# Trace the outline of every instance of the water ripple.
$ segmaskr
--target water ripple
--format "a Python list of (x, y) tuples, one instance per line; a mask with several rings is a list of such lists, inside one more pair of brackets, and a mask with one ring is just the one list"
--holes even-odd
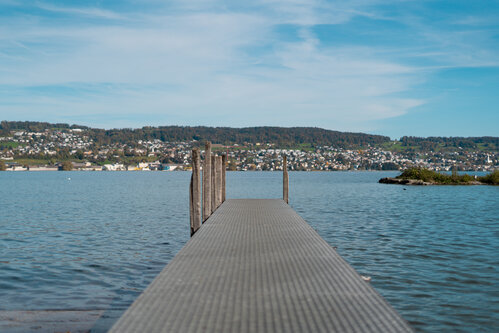
[[(0, 211), (0, 275), (0, 310), (103, 310), (97, 331), (105, 331), (174, 256), (189, 238), (187, 192), (190, 173), (94, 173), (74, 172), (70, 183), (63, 172), (35, 173), (0, 173)], [(377, 179), (394, 174), (369, 172), (304, 173), (292, 172), (290, 176), (290, 205), (359, 272), (372, 277), (372, 285), (419, 331), (495, 332), (499, 325), (499, 220), (499, 189), (495, 187), (405, 187), (378, 184)], [(282, 174), (269, 172), (229, 173), (227, 181), (229, 198), (263, 197), (278, 198), (282, 195)]]

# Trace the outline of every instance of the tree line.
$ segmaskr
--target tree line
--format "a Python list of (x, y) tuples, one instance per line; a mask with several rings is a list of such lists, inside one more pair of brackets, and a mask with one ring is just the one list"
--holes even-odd
[(322, 146), (327, 145), (339, 147), (356, 147), (379, 144), (391, 140), (386, 136), (359, 133), (342, 132), (310, 127), (294, 127), (290, 128), (278, 127), (249, 127), (243, 128), (192, 126), (176, 126), (144, 127), (136, 129), (127, 128), (121, 129), (98, 129), (75, 125), (63, 124), (52, 124), (44, 122), (12, 122), (2, 121), (0, 125), (0, 133), (6, 134), (13, 130), (22, 130), (32, 132), (39, 132), (52, 129), (68, 130), (78, 128), (83, 129), (85, 134), (94, 140), (97, 144), (126, 143), (132, 145), (140, 140), (148, 141), (156, 139), (166, 142), (210, 141), (216, 144), (232, 145), (237, 144), (241, 145), (262, 143), (271, 143), (283, 148), (306, 144), (313, 146)]
[(499, 137), (483, 136), (485, 137), (428, 137), (426, 138), (409, 136), (405, 136), (400, 139), (402, 146), (409, 147), (416, 147), (421, 150), (432, 151), (436, 151), (443, 147), (446, 148), (452, 148), (457, 149), (461, 148), (467, 150), (472, 150), (480, 148), (487, 150), (497, 150), (499, 147)]
[[(33, 132), (39, 132), (56, 129), (63, 131), (68, 131), (72, 129), (83, 129), (83, 134), (94, 140), (97, 145), (106, 145), (116, 143), (127, 144), (134, 147), (139, 140), (150, 141), (157, 139), (166, 142), (210, 141), (215, 144), (232, 145), (236, 144), (241, 145), (263, 143), (270, 143), (280, 148), (293, 148), (305, 145), (313, 147), (322, 146), (330, 146), (340, 148), (353, 148), (379, 145), (390, 142), (390, 138), (386, 136), (358, 133), (342, 132), (313, 127), (253, 127), (239, 128), (195, 126), (168, 126), (115, 129), (98, 129), (73, 124), (24, 121), (1, 121), (0, 126), (0, 136), (7, 136), (12, 131), (19, 130)], [(427, 151), (435, 151), (443, 148), (460, 149), (475, 149), (480, 148), (491, 151), (496, 151), (499, 147), (499, 137), (430, 137), (426, 138), (409, 136), (405, 136), (399, 139), (401, 146), (416, 150)]]

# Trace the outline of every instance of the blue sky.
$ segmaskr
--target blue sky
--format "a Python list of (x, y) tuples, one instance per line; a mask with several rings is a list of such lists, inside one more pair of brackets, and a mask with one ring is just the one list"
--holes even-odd
[(499, 1), (355, 0), (350, 1), (288, 0), (220, 1), (216, 0), (140, 0), (100, 1), (0, 0), (0, 120), (27, 120), (74, 123), (104, 128), (139, 127), (147, 125), (272, 126), (314, 126), (336, 130), (381, 134), (397, 138), (404, 135), (427, 136), (499, 136)]

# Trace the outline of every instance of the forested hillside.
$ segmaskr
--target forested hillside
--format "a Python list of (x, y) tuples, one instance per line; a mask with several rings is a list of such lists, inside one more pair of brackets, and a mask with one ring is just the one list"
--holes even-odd
[(452, 150), (476, 150), (497, 151), (499, 148), (499, 137), (492, 137), (488, 136), (480, 137), (428, 137), (428, 138), (404, 136), (399, 141), (401, 142), (398, 144), (406, 149), (412, 149), (418, 151), (429, 151)]
[(113, 129), (109, 130), (99, 129), (94, 129), (83, 126), (63, 124), (53, 124), (38, 122), (9, 122), (3, 121), (0, 126), (0, 131), (6, 135), (13, 130), (21, 130), (36, 132), (57, 128), (63, 130), (78, 128), (84, 129), (86, 134), (96, 142), (102, 144), (109, 144), (115, 142), (123, 143), (136, 142), (140, 140), (149, 140), (158, 139), (162, 141), (178, 142), (195, 140), (202, 141), (208, 140), (214, 143), (229, 145), (240, 144), (272, 143), (280, 147), (293, 147), (302, 145), (319, 146), (327, 145), (341, 147), (357, 147), (378, 144), (389, 141), (390, 137), (369, 134), (332, 131), (319, 128), (303, 127), (286, 128), (280, 127), (249, 127), (245, 128), (172, 126), (150, 127), (145, 127), (138, 129)]
[(269, 143), (281, 148), (329, 146), (343, 148), (354, 148), (370, 146), (379, 146), (387, 150), (396, 151), (453, 151), (462, 149), (467, 150), (495, 151), (499, 150), (499, 137), (430, 137), (426, 138), (405, 136), (399, 140), (391, 141), (389, 137), (385, 136), (357, 133), (341, 132), (312, 127), (245, 127), (247, 128), (173, 126), (145, 127), (138, 129), (96, 129), (78, 125), (72, 125), (61, 123), (53, 124), (45, 122), (15, 121), (16, 122), (1, 121), (0, 126), (0, 136), (8, 136), (13, 131), (41, 132), (47, 130), (57, 129), (61, 131), (68, 131), (72, 129), (82, 129), (84, 134), (93, 140), (96, 144), (105, 145), (116, 143), (134, 144), (141, 140), (146, 141), (157, 139), (166, 142), (185, 142), (194, 140), (201, 141), (207, 140), (216, 144), (233, 145), (262, 144)]

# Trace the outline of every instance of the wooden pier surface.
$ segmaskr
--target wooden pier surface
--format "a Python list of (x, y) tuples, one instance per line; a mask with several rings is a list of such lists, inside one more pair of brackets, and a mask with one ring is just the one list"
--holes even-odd
[(281, 199), (232, 199), (224, 202), (208, 219), (185, 246), (132, 305), (112, 328), (110, 332), (412, 332), (411, 328), (381, 296), (366, 282), (288, 205)]

